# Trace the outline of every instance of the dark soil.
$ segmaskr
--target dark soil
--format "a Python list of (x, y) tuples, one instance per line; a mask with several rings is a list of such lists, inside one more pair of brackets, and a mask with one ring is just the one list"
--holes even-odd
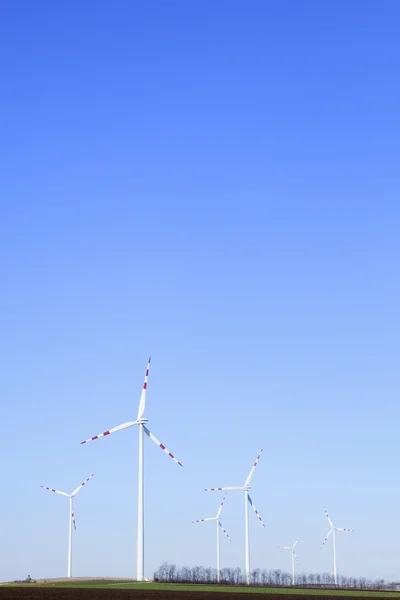
[[(334, 595), (330, 596), (319, 596), (315, 594), (292, 594), (288, 591), (284, 594), (269, 594), (253, 592), (252, 593), (224, 592), (178, 591), (167, 590), (123, 589), (79, 588), (39, 588), (26, 586), (16, 587), (0, 587), (0, 600), (129, 600), (256, 600), (317, 600), (321, 598), (332, 600), (360, 600), (361, 595), (353, 596)], [(381, 599), (389, 600), (382, 594)], [(374, 599), (379, 600), (378, 595)]]

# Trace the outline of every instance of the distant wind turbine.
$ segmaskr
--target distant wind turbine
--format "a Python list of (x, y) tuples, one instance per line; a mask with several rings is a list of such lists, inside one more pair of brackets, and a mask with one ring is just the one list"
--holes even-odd
[(291, 551), (292, 557), (292, 584), (294, 587), (295, 583), (295, 561), (299, 562), (296, 553), (294, 549), (298, 542), (300, 538), (297, 538), (293, 545), (289, 547), (283, 546), (278, 546), (278, 548), (289, 550)]
[(354, 531), (353, 529), (343, 528), (338, 528), (334, 526), (332, 521), (325, 507), (323, 507), (330, 526), (330, 529), (325, 538), (321, 546), (321, 550), (331, 533), (333, 532), (333, 546), (334, 568), (334, 582), (337, 586), (337, 579), (336, 556), (336, 531), (341, 531), (350, 532)]
[(144, 581), (144, 481), (143, 477), (144, 463), (143, 436), (143, 432), (172, 459), (179, 465), (183, 466), (150, 431), (145, 425), (149, 420), (143, 417), (145, 409), (147, 386), (151, 358), (149, 358), (144, 380), (139, 406), (137, 418), (135, 422), (127, 422), (120, 425), (81, 442), (82, 445), (88, 442), (135, 425), (139, 426), (139, 455), (138, 478), (138, 513), (137, 536), (137, 581)]
[(191, 523), (198, 523), (208, 521), (216, 521), (216, 531), (217, 537), (216, 535), (217, 545), (217, 578), (218, 584), (220, 581), (220, 541), (219, 537), (220, 529), (221, 528), (224, 534), (230, 542), (231, 539), (221, 523), (220, 517), (223, 505), (227, 494), (225, 494), (222, 500), (217, 513), (215, 517), (205, 518), (193, 521)]
[(240, 486), (236, 486), (212, 488), (205, 489), (205, 491), (234, 491), (238, 490), (244, 492), (245, 508), (245, 568), (246, 584), (250, 585), (250, 565), (249, 542), (249, 527), (248, 506), (250, 504), (263, 527), (266, 527), (258, 511), (255, 507), (248, 493), (251, 488), (250, 484), (256, 467), (263, 450), (261, 449), (246, 480), (244, 485)]
[(72, 523), (76, 531), (76, 526), (75, 515), (73, 511), (73, 499), (80, 490), (93, 476), (93, 473), (70, 494), (47, 487), (41, 486), (42, 488), (54, 493), (64, 496), (69, 498), (69, 533), (68, 556), (68, 572), (67, 577), (71, 578), (72, 564)]

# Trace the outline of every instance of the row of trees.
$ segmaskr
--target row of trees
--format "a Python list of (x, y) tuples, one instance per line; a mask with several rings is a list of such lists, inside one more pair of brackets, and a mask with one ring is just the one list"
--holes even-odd
[[(178, 568), (173, 564), (164, 562), (154, 574), (154, 580), (160, 582), (202, 584), (212, 584), (217, 582), (217, 574), (216, 569), (199, 566)], [(255, 586), (268, 586), (275, 587), (291, 585), (291, 574), (277, 569), (266, 570), (254, 569), (251, 573), (251, 584)], [(362, 577), (358, 578), (338, 575), (338, 583), (339, 587), (350, 587), (354, 589), (385, 589), (386, 585), (384, 580), (373, 581)], [(296, 577), (296, 585), (312, 587), (325, 586), (334, 586), (334, 577), (329, 573), (316, 574), (310, 573), (298, 573)], [(220, 583), (227, 585), (245, 585), (245, 576), (241, 569), (237, 568), (222, 568), (220, 574)]]

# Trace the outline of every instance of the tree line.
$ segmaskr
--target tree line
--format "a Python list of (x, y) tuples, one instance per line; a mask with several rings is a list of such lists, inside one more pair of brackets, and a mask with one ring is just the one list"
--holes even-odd
[[(154, 581), (159, 582), (195, 584), (217, 584), (217, 572), (215, 568), (199, 566), (177, 568), (176, 565), (165, 562), (154, 572)], [(266, 570), (257, 568), (251, 571), (251, 585), (255, 586), (276, 587), (291, 585), (291, 574), (277, 569)], [(296, 578), (296, 586), (313, 587), (334, 587), (334, 576), (329, 573), (297, 573)], [(384, 580), (372, 580), (362, 577), (357, 578), (338, 575), (338, 587), (343, 587), (357, 589), (374, 589), (381, 590), (388, 587)], [(220, 585), (245, 585), (245, 575), (240, 567), (234, 568), (222, 568), (220, 572)]]

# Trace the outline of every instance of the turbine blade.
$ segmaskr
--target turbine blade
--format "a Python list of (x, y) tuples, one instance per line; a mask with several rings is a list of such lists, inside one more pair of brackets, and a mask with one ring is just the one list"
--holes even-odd
[(220, 516), (224, 502), (226, 498), (227, 494), (225, 494), (222, 500), (217, 513), (216, 518), (218, 519)]
[(76, 530), (76, 526), (75, 515), (73, 511), (71, 514), (71, 516), (74, 527), (75, 531)]
[(255, 469), (263, 451), (263, 449), (261, 449), (252, 467), (245, 483), (245, 487), (246, 486), (250, 485), (251, 480), (253, 476)]
[(335, 528), (334, 527), (333, 523), (330, 517), (327, 512), (326, 508), (324, 507), (323, 506), (325, 514), (327, 518), (331, 528)]
[(354, 529), (342, 528), (334, 528), (338, 531), (353, 532), (354, 532)]
[(197, 523), (201, 522), (217, 520), (214, 516), (213, 518), (205, 518), (193, 521), (191, 522), (193, 523)]
[(133, 422), (128, 422), (113, 428), (81, 442), (81, 444), (84, 444), (88, 442), (96, 440), (101, 437), (106, 436), (110, 434), (130, 427), (138, 423), (137, 422), (137, 421)]
[(92, 474), (83, 482), (72, 492), (71, 497), (74, 497), (81, 488), (95, 475), (93, 474)]
[(292, 547), (279, 546), (276, 548), (283, 549), (292, 550)]
[(300, 563), (300, 562), (295, 552), (293, 550), (293, 554), (296, 562), (299, 563)]
[(243, 491), (245, 487), (241, 486), (232, 486), (230, 487), (225, 487), (211, 488), (207, 488), (203, 490), (205, 491), (221, 491), (238, 490)]
[(63, 496), (70, 497), (69, 494), (44, 486), (41, 486), (42, 488), (55, 493)]
[(147, 384), (148, 380), (149, 371), (150, 367), (151, 357), (149, 357), (146, 371), (143, 386), (141, 395), (140, 400), (139, 407), (138, 411), (137, 420), (141, 419), (144, 413), (146, 401)]
[(155, 443), (167, 454), (175, 461), (178, 465), (183, 466), (181, 462), (177, 460), (173, 454), (169, 452), (166, 448), (149, 430), (146, 426), (143, 426), (145, 433), (149, 436), (151, 440)]
[(248, 500), (254, 511), (257, 517), (261, 523), (264, 528), (265, 528), (265, 525), (258, 511), (254, 505), (249, 495), (248, 496)]
[(322, 548), (326, 542), (333, 530), (333, 529), (334, 528), (330, 529), (323, 542), (320, 548), (321, 550)]
[(227, 532), (222, 525), (220, 521), (218, 521), (218, 524), (219, 526), (222, 530), (229, 541), (232, 541)]
[(295, 541), (292, 547), (294, 550), (294, 548), (297, 544), (300, 538), (298, 537)]

